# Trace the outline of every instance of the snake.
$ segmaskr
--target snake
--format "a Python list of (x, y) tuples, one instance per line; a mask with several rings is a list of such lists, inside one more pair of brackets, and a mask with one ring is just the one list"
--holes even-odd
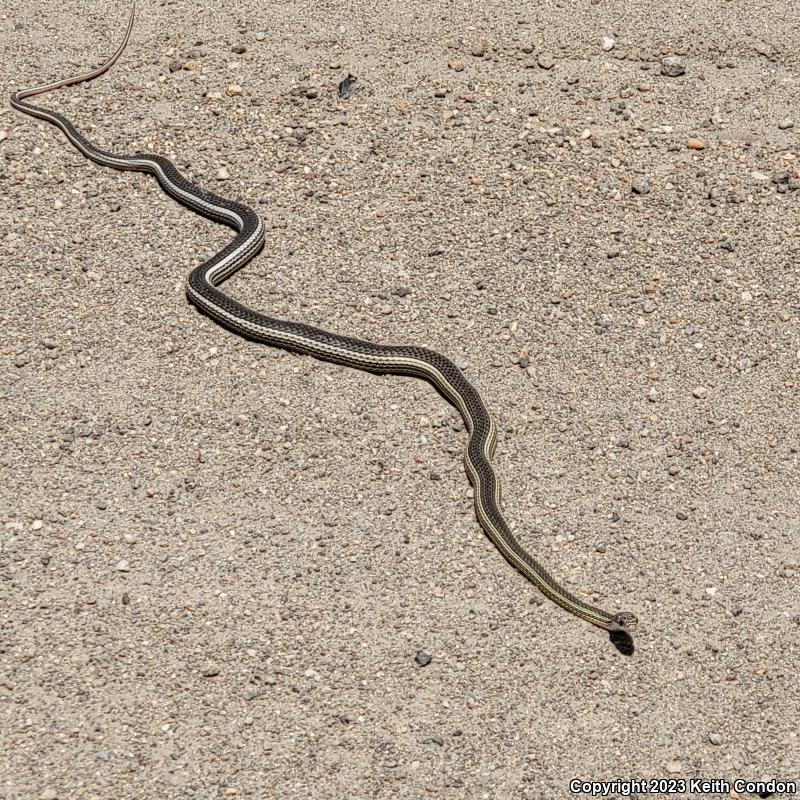
[(480, 393), (452, 360), (432, 349), (420, 346), (384, 344), (344, 335), (300, 322), (274, 317), (245, 306), (218, 287), (257, 256), (265, 244), (265, 225), (259, 216), (246, 204), (220, 196), (188, 180), (169, 159), (161, 155), (139, 152), (128, 155), (108, 151), (93, 144), (63, 115), (27, 102), (27, 98), (97, 78), (113, 66), (127, 46), (133, 28), (136, 4), (132, 5), (125, 34), (115, 53), (105, 63), (89, 72), (13, 93), (10, 102), (14, 109), (57, 126), (72, 145), (88, 159), (106, 167), (152, 174), (166, 193), (177, 202), (204, 217), (234, 229), (235, 237), (221, 250), (191, 271), (186, 284), (187, 300), (222, 327), (246, 339), (277, 348), (375, 374), (411, 376), (428, 382), (459, 411), (469, 436), (464, 457), (465, 470), (472, 485), (476, 517), (483, 530), (505, 559), (552, 601), (579, 618), (608, 631), (630, 633), (637, 625), (636, 615), (627, 611), (612, 613), (592, 605), (565, 588), (514, 536), (501, 509), (501, 481), (493, 465), (498, 430)]

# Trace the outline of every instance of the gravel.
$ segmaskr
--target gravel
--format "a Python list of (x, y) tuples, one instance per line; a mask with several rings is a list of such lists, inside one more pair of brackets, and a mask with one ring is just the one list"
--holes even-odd
[[(267, 225), (266, 249), (227, 286), (249, 306), (379, 341), (418, 343), (446, 352), (464, 369), (496, 416), (504, 506), (518, 536), (576, 595), (640, 617), (633, 653), (543, 598), (504, 561), (478, 527), (462, 458), (467, 435), (455, 409), (418, 379), (374, 376), (260, 346), (226, 333), (187, 304), (183, 287), (188, 271), (230, 241), (231, 231), (186, 211), (160, 192), (153, 177), (91, 166), (49, 125), (0, 107), (0, 169), (4, 225), (0, 231), (0, 720), (0, 798), (33, 798), (567, 798), (574, 777), (797, 778), (797, 538), (800, 520), (798, 229), (800, 210), (797, 111), (800, 35), (788, 4), (700, 4), (564, 3), (307, 4), (199, 4), (180, 1), (141, 9), (128, 53), (99, 80), (34, 99), (65, 114), (103, 148), (164, 153), (207, 189), (252, 204)], [(19, 0), (0, 12), (4, 93), (90, 68), (114, 50), (124, 12), (114, 4)], [(680, 60), (680, 77), (661, 74), (667, 57)], [(435, 660), (423, 669), (414, 657), (421, 642)], [(646, 175), (649, 193), (629, 189)]]

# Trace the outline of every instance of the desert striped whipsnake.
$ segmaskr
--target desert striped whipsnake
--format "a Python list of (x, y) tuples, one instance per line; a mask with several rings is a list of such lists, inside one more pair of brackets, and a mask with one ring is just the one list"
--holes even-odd
[(118, 154), (99, 148), (87, 140), (64, 116), (28, 103), (26, 98), (102, 76), (117, 60), (127, 45), (133, 27), (134, 13), (132, 9), (123, 41), (110, 59), (91, 72), (13, 93), (10, 104), (18, 110), (56, 125), (84, 156), (106, 167), (152, 173), (166, 193), (198, 214), (233, 228), (237, 235), (227, 246), (191, 272), (187, 285), (188, 299), (220, 325), (250, 340), (370, 372), (414, 376), (428, 381), (459, 410), (469, 433), (464, 465), (474, 489), (476, 515), (483, 529), (505, 558), (554, 602), (584, 620), (610, 631), (632, 631), (638, 622), (631, 612), (609, 613), (585, 601), (563, 587), (549, 572), (525, 550), (508, 527), (500, 507), (500, 482), (492, 464), (497, 430), (480, 394), (451, 360), (429, 348), (380, 344), (323, 330), (303, 323), (274, 318), (242, 305), (217, 287), (256, 256), (264, 245), (265, 233), (263, 222), (247, 205), (218, 196), (187, 180), (166, 157), (147, 153)]

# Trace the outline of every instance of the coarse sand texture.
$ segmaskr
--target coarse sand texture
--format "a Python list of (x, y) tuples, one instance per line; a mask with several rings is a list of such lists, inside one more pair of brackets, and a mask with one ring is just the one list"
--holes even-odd
[[(559, 609), (510, 566), (480, 527), (463, 458), (468, 435), (459, 412), (423, 380), (358, 371), (242, 339), (195, 310), (184, 293), (187, 274), (230, 243), (233, 233), (174, 202), (150, 176), (104, 168), (84, 158), (52, 125), (0, 106), (0, 750), (0, 800), (121, 800), (151, 798), (539, 800), (625, 796), (639, 779), (645, 796), (788, 797), (800, 775), (800, 605), (800, 154), (800, 35), (793, 3), (699, 2), (689, 5), (586, 1), (539, 3), (191, 3), (139, 3), (133, 38), (110, 73), (40, 98), (102, 149), (163, 154), (197, 185), (252, 207), (265, 225), (264, 251), (225, 284), (225, 290), (251, 308), (371, 341), (426, 346), (447, 355), (481, 393), (495, 420), (503, 510), (515, 536), (578, 599), (607, 610), (630, 609), (640, 620), (632, 644)], [(104, 0), (89, 3), (21, 0), (0, 10), (0, 79), (5, 95), (96, 68), (119, 44), (127, 9)]]

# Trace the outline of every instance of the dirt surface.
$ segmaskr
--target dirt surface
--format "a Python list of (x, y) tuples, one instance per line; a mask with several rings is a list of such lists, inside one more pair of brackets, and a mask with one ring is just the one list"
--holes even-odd
[[(506, 563), (477, 525), (462, 460), (466, 435), (457, 413), (428, 385), (410, 378), (377, 377), (241, 341), (189, 307), (182, 286), (190, 270), (229, 241), (231, 233), (176, 205), (149, 176), (103, 169), (87, 161), (50, 125), (0, 107), (0, 798), (418, 798), (516, 800), (573, 797), (571, 779), (649, 778), (726, 779), (732, 787), (704, 796), (735, 797), (734, 779), (800, 779), (798, 665), (800, 310), (799, 28), (795, 3), (699, 2), (695, 4), (596, 3), (244, 3), (228, 9), (189, 2), (143, 3), (128, 51), (108, 76), (36, 100), (69, 116), (96, 144), (122, 152), (151, 151), (170, 156), (193, 180), (254, 206), (269, 229), (264, 253), (226, 286), (253, 307), (375, 340), (425, 344), (457, 359), (497, 417), (505, 509), (520, 538), (572, 591), (606, 608), (633, 610), (641, 619), (632, 655), (544, 598)], [(0, 88), (5, 93), (89, 69), (114, 51), (126, 14), (117, 4), (22, 0), (0, 11)], [(346, 99), (337, 90), (349, 73), (356, 78)]]

